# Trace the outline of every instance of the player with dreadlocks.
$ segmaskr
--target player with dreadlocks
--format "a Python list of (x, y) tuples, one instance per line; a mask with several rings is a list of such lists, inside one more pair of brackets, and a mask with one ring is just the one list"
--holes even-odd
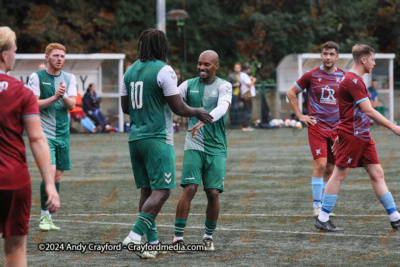
[[(170, 189), (175, 188), (175, 156), (173, 144), (172, 111), (179, 116), (194, 117), (205, 123), (212, 123), (212, 116), (202, 108), (191, 108), (183, 102), (177, 86), (177, 79), (174, 71), (167, 63), (168, 41), (164, 32), (153, 29), (145, 30), (140, 36), (138, 46), (139, 58), (126, 72), (122, 83), (121, 104), (123, 112), (130, 115), (131, 129), (130, 127), (129, 145), (132, 168), (137, 188), (142, 190), (139, 205), (139, 218), (129, 234), (122, 243), (127, 247), (131, 243), (140, 245), (142, 236), (147, 235), (147, 241), (151, 244), (158, 244), (155, 219), (170, 194)], [(137, 255), (142, 258), (154, 258), (158, 251), (136, 251)]]

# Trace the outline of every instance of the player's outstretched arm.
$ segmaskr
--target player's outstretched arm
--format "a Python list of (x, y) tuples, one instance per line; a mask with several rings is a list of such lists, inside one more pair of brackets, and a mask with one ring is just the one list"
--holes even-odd
[(372, 107), (370, 101), (363, 101), (359, 103), (359, 105), (362, 111), (370, 118), (380, 125), (381, 125), (393, 131), (396, 135), (400, 135), (400, 127), (396, 125), (387, 119)]
[(51, 163), (50, 152), (47, 140), (44, 135), (42, 130), (39, 116), (30, 116), (23, 118), (23, 123), (27, 133), (29, 139), (29, 143), (34, 157), (37, 165), (40, 171), (46, 187), (46, 192), (48, 195), (48, 200), (45, 204), (48, 205), (48, 210), (52, 213), (56, 212), (59, 208), (60, 204), (59, 196), (56, 190), (54, 178), (51, 171)]
[(300, 91), (294, 83), (288, 91), (286, 95), (288, 99), (292, 109), (299, 120), (307, 125), (307, 126), (316, 124), (315, 123), (315, 117), (306, 115), (303, 115), (299, 108), (299, 106), (297, 96), (300, 92)]
[(176, 94), (178, 95), (173, 95), (165, 97), (171, 110), (177, 115), (185, 117), (194, 117), (194, 116), (204, 123), (212, 123), (213, 117), (203, 108), (192, 108), (187, 105), (182, 99), (181, 94)]

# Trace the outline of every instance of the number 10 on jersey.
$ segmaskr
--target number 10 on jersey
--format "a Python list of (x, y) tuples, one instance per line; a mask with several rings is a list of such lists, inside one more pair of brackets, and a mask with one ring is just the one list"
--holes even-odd
[(132, 82), (130, 83), (131, 89), (131, 96), (132, 108), (135, 109), (141, 109), (143, 105), (142, 99), (143, 97), (143, 82), (141, 81), (137, 81), (139, 82)]

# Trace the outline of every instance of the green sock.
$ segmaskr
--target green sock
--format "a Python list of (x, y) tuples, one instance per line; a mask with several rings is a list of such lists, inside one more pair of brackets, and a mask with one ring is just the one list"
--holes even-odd
[(151, 226), (149, 230), (148, 230), (146, 234), (147, 238), (147, 242), (154, 242), (158, 240), (157, 231), (157, 229), (156, 222), (154, 221)]
[(211, 236), (214, 234), (217, 224), (217, 221), (213, 221), (209, 220), (206, 217), (205, 226), (205, 234)]
[(151, 227), (154, 221), (155, 221), (155, 217), (149, 214), (144, 213), (140, 213), (137, 221), (132, 229), (133, 232), (141, 236), (144, 236), (148, 231)]
[(41, 206), (41, 210), (45, 211), (46, 210), (47, 210), (45, 203), (46, 203), (48, 198), (47, 194), (45, 190), (45, 184), (43, 180), (42, 181), (40, 185), (40, 196)]
[(187, 221), (187, 219), (176, 218), (175, 221), (175, 236), (178, 237), (183, 237), (183, 236)]

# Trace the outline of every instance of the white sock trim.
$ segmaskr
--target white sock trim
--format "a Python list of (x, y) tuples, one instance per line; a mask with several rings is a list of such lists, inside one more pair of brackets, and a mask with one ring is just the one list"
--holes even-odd
[(329, 214), (321, 210), (319, 215), (318, 218), (321, 222), (327, 222), (329, 219)]
[(389, 215), (390, 221), (394, 222), (400, 220), (400, 213), (397, 211)]
[(208, 238), (212, 239), (212, 235), (210, 235), (204, 234), (203, 238)]
[(129, 236), (132, 240), (139, 242), (141, 242), (141, 239), (142, 237), (136, 233), (135, 233), (132, 231), (130, 231)]

